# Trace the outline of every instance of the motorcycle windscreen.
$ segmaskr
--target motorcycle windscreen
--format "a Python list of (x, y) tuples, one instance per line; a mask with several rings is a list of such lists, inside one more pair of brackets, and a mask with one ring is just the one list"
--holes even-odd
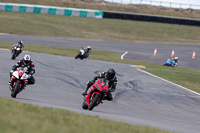
[(108, 83), (103, 79), (98, 79), (95, 83), (94, 85), (97, 90), (98, 88), (98, 90), (103, 92), (106, 93), (108, 92), (109, 88), (108, 87)]

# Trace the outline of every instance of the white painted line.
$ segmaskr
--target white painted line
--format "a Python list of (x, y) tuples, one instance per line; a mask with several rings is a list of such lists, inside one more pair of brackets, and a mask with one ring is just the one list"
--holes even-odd
[(0, 33), (0, 35), (6, 35), (8, 33)]
[(121, 59), (123, 60), (124, 56), (129, 52), (127, 51), (121, 55)]
[(138, 68), (135, 68), (138, 70), (149, 75), (157, 78), (169, 83), (179, 87), (183, 89), (198, 95), (200, 96), (200, 94), (196, 92), (182, 86), (174, 83), (172, 82), (157, 76), (145, 71)]
[(11, 49), (1, 48), (0, 49), (1, 50), (9, 50)]

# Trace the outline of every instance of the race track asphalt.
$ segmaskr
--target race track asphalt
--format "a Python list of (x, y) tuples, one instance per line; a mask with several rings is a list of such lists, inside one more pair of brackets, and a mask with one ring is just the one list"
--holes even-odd
[[(36, 67), (36, 72), (34, 76), (36, 80), (36, 84), (31, 86), (27, 86), (25, 91), (23, 91), (17, 96), (16, 100), (26, 103), (37, 104), (37, 105), (70, 110), (81, 114), (98, 116), (104, 118), (125, 122), (137, 125), (143, 125), (165, 130), (184, 133), (198, 133), (200, 130), (200, 95), (191, 92), (180, 87), (147, 74), (126, 64), (115, 63), (100, 61), (85, 59), (87, 60), (76, 60), (71, 57), (67, 57), (52, 55), (27, 52), (23, 52), (17, 59), (21, 59), (25, 53), (30, 54)], [(91, 79), (100, 72), (105, 71), (112, 66), (117, 72), (118, 83), (116, 91), (113, 94), (114, 99), (112, 102), (106, 101), (97, 107), (93, 111), (83, 110), (81, 107), (83, 100), (81, 94), (86, 86), (86, 82)], [(0, 96), (7, 98), (10, 98), (10, 91), (8, 87), (9, 76), (9, 72), (16, 61), (11, 60), (11, 54), (9, 50), (0, 50), (0, 63), (1, 61), (0, 70)]]
[[(164, 64), (167, 59), (170, 58), (173, 49), (175, 52), (175, 56), (178, 56), (180, 60), (180, 64), (179, 67), (195, 69), (200, 69), (200, 47), (199, 45), (183, 44), (185, 45), (179, 44), (162, 44), (156, 43), (158, 44), (150, 43), (142, 43), (124, 42), (108, 41), (94, 40), (74, 39), (64, 38), (42, 37), (28, 36), (9, 34), (0, 34), (0, 38), (1, 42), (7, 42), (16, 43), (18, 39), (19, 40), (23, 40), (25, 45), (27, 44), (42, 45), (48, 46), (65, 47), (76, 48), (85, 47), (89, 44), (93, 49), (100, 50), (104, 50), (120, 52), (124, 53), (126, 50), (129, 53), (124, 56), (124, 59), (137, 60), (137, 61), (150, 62), (155, 63)], [(157, 56), (153, 56), (153, 53), (155, 48), (157, 48)], [(194, 50), (196, 53), (195, 59), (192, 59), (192, 56)]]

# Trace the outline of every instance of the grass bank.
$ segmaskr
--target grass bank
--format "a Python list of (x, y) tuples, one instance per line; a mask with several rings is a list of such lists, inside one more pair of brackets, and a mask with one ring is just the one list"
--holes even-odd
[[(109, 51), (92, 50), (92, 56), (89, 57), (89, 59), (97, 60), (101, 60), (105, 61), (123, 63), (137, 65), (143, 65), (147, 67), (152, 69), (144, 69), (144, 70), (163, 78), (183, 86), (199, 93), (200, 93), (200, 70), (189, 69), (176, 67), (177, 68), (162, 66), (162, 64), (150, 63), (142, 62), (131, 60), (121, 60), (120, 58), (122, 53), (115, 52)], [(64, 56), (75, 57), (79, 50), (79, 49), (70, 48), (50, 47), (46, 46), (42, 46), (26, 44), (25, 49), (25, 50), (35, 52), (50, 54), (59, 55)], [(0, 48), (3, 48), (10, 49), (12, 44), (10, 43), (0, 43)]]
[(61, 1), (55, 0), (1, 0), (1, 2), (12, 3), (20, 3), (29, 4), (48, 5), (64, 7), (80, 8), (87, 9), (93, 9), (105, 11), (116, 11), (125, 12), (140, 13), (156, 15), (172, 16), (179, 17), (193, 18), (200, 19), (200, 12), (199, 10), (185, 9), (178, 9), (155, 6), (141, 5), (128, 4), (126, 5), (114, 3), (104, 2), (104, 4), (102, 4), (103, 0), (60, 0)]
[(102, 19), (97, 19), (74, 17), (51, 15), (38, 14), (22, 13), (0, 12), (0, 33), (5, 33), (25, 35), (40, 36), (58, 37), (71, 38), (94, 39), (99, 40), (106, 40), (123, 41), (138, 42), (169, 43), (194, 44), (200, 44), (200, 37), (199, 39), (200, 31), (200, 27), (185, 26), (181, 25), (176, 25), (156, 23), (145, 22), (131, 21), (122, 20)]
[(137, 126), (126, 124), (121, 122), (117, 122), (105, 119), (101, 119), (95, 115), (95, 117), (82, 115), (68, 111), (60, 109), (56, 109), (36, 106), (28, 104), (24, 104), (17, 101), (12, 100), (3, 98), (0, 97), (0, 108), (1, 106), (0, 113), (0, 131), (3, 133), (37, 133), (35, 132), (44, 133), (53, 133), (57, 132), (62, 133), (114, 133), (124, 133), (122, 132), (131, 133), (167, 133), (167, 132), (147, 127), (143, 126)]

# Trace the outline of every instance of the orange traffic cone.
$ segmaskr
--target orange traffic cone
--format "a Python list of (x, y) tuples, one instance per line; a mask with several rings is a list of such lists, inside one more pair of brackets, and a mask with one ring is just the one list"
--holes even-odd
[(154, 49), (154, 54), (152, 55), (156, 56), (157, 54), (157, 48)]
[(176, 51), (172, 50), (171, 57), (174, 57), (175, 52)]
[(193, 51), (192, 58), (193, 59), (195, 59), (195, 51)]

